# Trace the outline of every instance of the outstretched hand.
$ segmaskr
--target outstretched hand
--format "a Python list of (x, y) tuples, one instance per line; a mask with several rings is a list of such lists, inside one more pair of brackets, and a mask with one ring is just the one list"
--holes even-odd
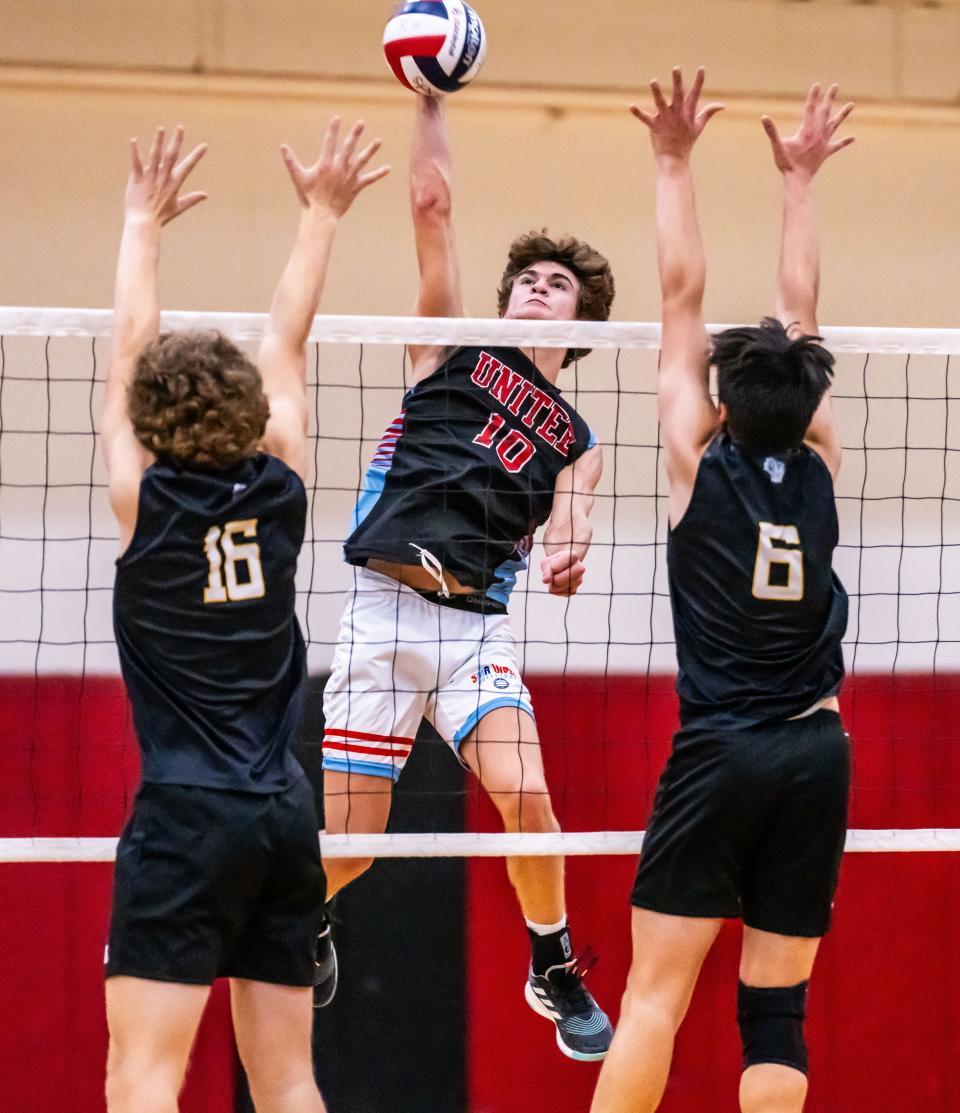
[(685, 93), (682, 72), (678, 67), (672, 70), (672, 100), (668, 105), (658, 81), (654, 80), (650, 82), (656, 113), (650, 113), (635, 105), (631, 106), (630, 112), (648, 127), (655, 155), (679, 158), (687, 158), (697, 140), (711, 118), (725, 107), (722, 103), (712, 102), (699, 109), (699, 101), (704, 81), (705, 71), (701, 66), (697, 71), (689, 92)]
[(169, 143), (165, 143), (165, 128), (157, 128), (145, 163), (142, 159), (137, 138), (131, 140), (131, 173), (127, 183), (124, 201), (126, 218), (153, 220), (163, 226), (205, 199), (208, 195), (200, 190), (179, 197), (180, 190), (188, 176), (207, 150), (206, 143), (197, 146), (181, 160), (180, 154), (183, 143), (183, 126), (178, 124)]
[(815, 84), (807, 96), (800, 125), (794, 135), (785, 138), (781, 136), (774, 121), (768, 116), (761, 117), (762, 126), (770, 140), (777, 169), (784, 174), (796, 174), (808, 181), (812, 179), (826, 160), (855, 141), (853, 136), (835, 139), (835, 133), (855, 107), (850, 101), (838, 111), (834, 111), (838, 88), (836, 84), (831, 85), (824, 97), (819, 84)]
[(365, 127), (361, 120), (353, 126), (343, 143), (339, 145), (341, 122), (339, 117), (334, 117), (328, 126), (319, 158), (311, 167), (303, 167), (290, 147), (285, 144), (281, 146), (282, 157), (302, 205), (306, 208), (317, 206), (327, 210), (336, 218), (343, 216), (350, 207), (360, 192), (384, 177), (391, 171), (388, 165), (369, 172), (362, 172), (381, 146), (381, 140), (375, 139), (357, 154), (356, 147)]

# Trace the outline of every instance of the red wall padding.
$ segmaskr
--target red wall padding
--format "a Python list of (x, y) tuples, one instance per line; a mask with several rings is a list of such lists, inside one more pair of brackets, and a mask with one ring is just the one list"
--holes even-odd
[[(108, 922), (112, 871), (110, 864), (0, 864), (0, 1113), (102, 1113), (107, 1042), (102, 967)], [(0, 837), (49, 836), (116, 836), (122, 825), (138, 780), (137, 751), (129, 725), (122, 685), (114, 678), (44, 678), (38, 686), (32, 678), (0, 676)], [(182, 1113), (235, 1113), (235, 1057), (226, 985), (216, 986), (198, 1035), (182, 1100)]]
[[(811, 988), (809, 1034), (812, 1076), (807, 1113), (960, 1113), (960, 1083), (955, 1061), (960, 1051), (960, 951), (956, 944), (960, 906), (960, 854), (848, 855), (844, 862), (833, 930), (824, 944)], [(526, 935), (501, 861), (475, 860), (468, 869), (468, 1035), (470, 1113), (587, 1113), (599, 1066), (570, 1062), (556, 1051), (552, 1026), (525, 1009), (521, 992), (528, 955)], [(530, 681), (557, 813), (565, 830), (644, 827), (675, 722), (676, 702), (669, 677), (650, 680), (571, 677)], [(853, 739), (855, 770), (851, 827), (960, 827), (960, 677), (875, 677), (849, 683), (843, 699), (845, 721)], [(740, 1055), (734, 1012), (739, 928), (731, 923), (708, 960), (680, 1037), (663, 1113), (713, 1113), (735, 1109)], [(602, 958), (588, 979), (598, 999), (616, 1017), (630, 959), (629, 893), (635, 868), (633, 859), (577, 859), (567, 863), (568, 905), (577, 947), (591, 944)], [(475, 820), (485, 829), (497, 829), (496, 816), (485, 801), (472, 797)]]

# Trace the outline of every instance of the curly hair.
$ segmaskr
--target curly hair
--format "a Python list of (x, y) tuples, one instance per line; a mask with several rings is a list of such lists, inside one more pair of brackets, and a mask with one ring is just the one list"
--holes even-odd
[[(515, 278), (537, 262), (554, 262), (562, 264), (575, 274), (581, 285), (577, 313), (577, 319), (604, 321), (608, 319), (615, 294), (615, 283), (608, 260), (585, 242), (569, 236), (556, 240), (551, 238), (545, 229), (540, 232), (531, 232), (520, 236), (510, 245), (507, 264), (502, 276), (498, 292), (498, 308), (501, 316), (508, 305)], [(563, 366), (589, 354), (589, 349), (569, 349)]]
[(270, 414), (258, 368), (230, 341), (218, 332), (180, 332), (163, 334), (143, 351), (138, 361), (129, 393), (128, 407), (135, 434), (142, 445), (160, 459), (182, 466), (188, 465), (224, 469), (255, 453)]

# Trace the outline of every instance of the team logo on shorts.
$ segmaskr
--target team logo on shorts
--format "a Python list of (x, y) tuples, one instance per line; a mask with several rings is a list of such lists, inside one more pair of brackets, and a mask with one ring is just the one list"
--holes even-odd
[(477, 673), (471, 675), (470, 680), (474, 685), (491, 676), (495, 677), (493, 685), (499, 689), (509, 688), (509, 678), (517, 679), (517, 675), (514, 669), (507, 665), (496, 663), (491, 663), (480, 668)]

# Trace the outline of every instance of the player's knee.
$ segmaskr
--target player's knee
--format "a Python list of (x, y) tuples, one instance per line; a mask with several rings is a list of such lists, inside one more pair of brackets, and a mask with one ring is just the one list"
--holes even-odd
[(507, 831), (522, 832), (551, 832), (559, 830), (548, 791), (545, 784), (525, 785), (514, 792), (491, 794)]
[(178, 1084), (165, 1071), (142, 1068), (134, 1069), (131, 1063), (114, 1061), (108, 1064), (106, 1082), (106, 1101), (108, 1113), (177, 1113)]
[(251, 1092), (256, 1108), (263, 1111), (298, 1109), (308, 1110), (319, 1107), (320, 1098), (310, 1063), (300, 1063), (293, 1067), (281, 1071), (270, 1065), (245, 1065)]
[(763, 988), (744, 985), (741, 981), (738, 986), (738, 1021), (743, 1047), (743, 1069), (760, 1064), (778, 1064), (794, 1068), (806, 1075), (808, 1067), (808, 1058), (804, 1032), (806, 1008), (807, 981), (791, 987)]
[(629, 980), (621, 1001), (620, 1026), (625, 1023), (638, 1032), (676, 1033), (683, 1019), (684, 1011), (659, 994), (648, 992), (635, 980)]

